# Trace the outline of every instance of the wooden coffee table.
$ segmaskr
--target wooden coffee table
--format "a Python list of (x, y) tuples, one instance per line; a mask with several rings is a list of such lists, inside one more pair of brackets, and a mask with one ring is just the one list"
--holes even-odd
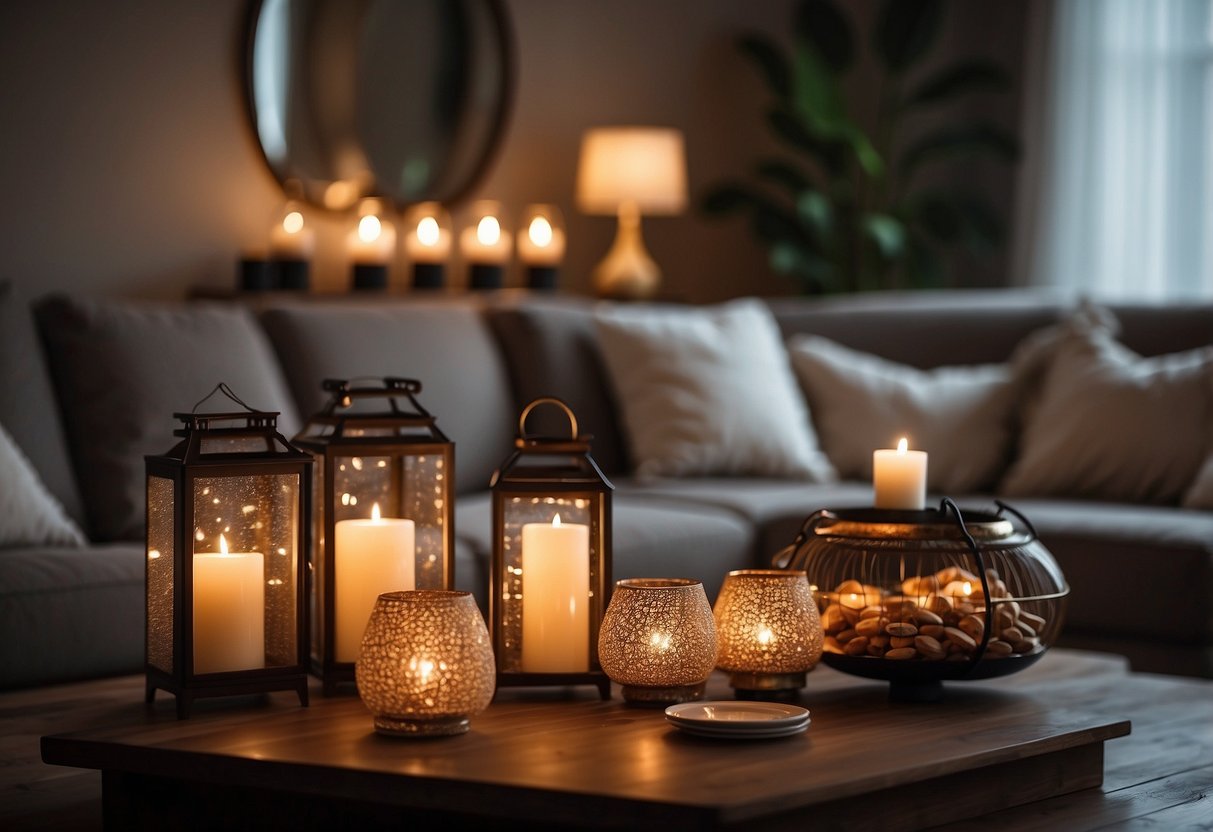
[[(114, 828), (162, 828), (164, 816), (214, 826), (377, 828), (442, 820), (492, 822), (493, 826), (702, 829), (748, 826), (765, 829), (846, 823), (848, 830), (921, 828), (983, 815), (982, 827), (1009, 828), (1041, 811), (1066, 819), (1067, 829), (1124, 818), (1096, 787), (1105, 781), (1104, 741), (1129, 735), (1130, 719), (1155, 722), (1170, 714), (1172, 730), (1213, 748), (1213, 683), (1126, 674), (1120, 660), (1055, 649), (1035, 666), (1015, 676), (989, 682), (949, 684), (943, 702), (890, 703), (885, 686), (819, 667), (800, 701), (813, 712), (808, 733), (778, 740), (718, 741), (690, 737), (667, 725), (661, 712), (599, 702), (592, 689), (568, 699), (551, 692), (505, 691), (464, 737), (434, 740), (394, 740), (373, 735), (370, 717), (357, 697), (314, 697), (305, 709), (283, 694), (249, 702), (216, 701), (199, 706), (193, 718), (178, 722), (167, 699), (146, 710), (139, 700), (140, 678), (130, 680), (130, 704), (113, 711), (112, 725), (41, 739), (45, 762), (102, 770), (105, 821)], [(1212, 770), (1208, 755), (1184, 773), (1154, 739), (1131, 763), (1142, 783), (1168, 775), (1201, 777)], [(712, 698), (732, 698), (723, 678), (712, 679)]]

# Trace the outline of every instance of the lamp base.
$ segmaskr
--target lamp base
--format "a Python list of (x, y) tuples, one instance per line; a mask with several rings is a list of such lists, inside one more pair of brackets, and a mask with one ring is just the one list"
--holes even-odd
[(697, 684), (665, 687), (622, 685), (622, 695), (627, 704), (644, 707), (664, 707), (674, 704), (702, 700), (705, 694), (706, 682), (702, 682)]
[(380, 715), (374, 717), (374, 728), (376, 733), (386, 736), (401, 738), (451, 736), (467, 733), (470, 727), (470, 719), (466, 716), (437, 717), (432, 719), (420, 719)]
[(799, 690), (806, 685), (806, 672), (773, 674), (734, 672), (729, 674), (729, 683), (734, 689), (739, 699), (750, 700), (791, 701), (798, 697)]
[(473, 263), (470, 268), (469, 281), (469, 287), (474, 290), (490, 290), (499, 289), (503, 287), (504, 270), (503, 266), (492, 264), (479, 264)]
[(415, 263), (413, 267), (413, 287), (417, 289), (439, 289), (444, 287), (445, 281), (445, 266), (440, 263)]
[(661, 271), (646, 250), (641, 232), (639, 213), (634, 205), (626, 204), (619, 208), (617, 236), (603, 261), (594, 269), (593, 278), (596, 293), (603, 298), (623, 300), (640, 300), (650, 298), (656, 294), (661, 282)]
[(385, 264), (355, 263), (352, 270), (352, 288), (359, 290), (377, 290), (386, 289), (388, 284), (388, 268)]
[(275, 288), (290, 290), (305, 290), (309, 288), (310, 282), (310, 262), (302, 259), (275, 259), (272, 264), (272, 268), (276, 273), (274, 279), (276, 284)]

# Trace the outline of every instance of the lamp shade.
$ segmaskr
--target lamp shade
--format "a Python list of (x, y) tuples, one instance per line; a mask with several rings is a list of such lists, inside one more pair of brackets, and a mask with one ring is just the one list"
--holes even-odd
[(816, 603), (804, 572), (777, 570), (736, 570), (726, 576), (714, 608), (719, 644), (718, 667), (730, 673), (730, 682), (737, 691), (776, 696), (805, 686), (805, 673), (819, 662), (823, 649), (823, 634)]
[(356, 667), (359, 695), (373, 715), (375, 728), (378, 733), (396, 736), (428, 736), (466, 733), (470, 717), (486, 709), (495, 691), (495, 667), (488, 630), (470, 592), (420, 590), (380, 594), (368, 622)]
[(615, 215), (623, 203), (632, 203), (643, 215), (678, 214), (686, 207), (687, 191), (684, 140), (681, 131), (669, 128), (643, 127), (604, 127), (591, 129), (584, 134), (581, 146), (576, 195), (578, 207), (585, 213)]

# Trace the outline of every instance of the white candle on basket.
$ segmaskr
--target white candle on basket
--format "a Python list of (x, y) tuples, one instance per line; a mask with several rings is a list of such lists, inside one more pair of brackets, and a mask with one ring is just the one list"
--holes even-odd
[(907, 439), (903, 437), (899, 442), (896, 450), (882, 449), (873, 452), (873, 482), (875, 493), (875, 507), (886, 509), (921, 510), (925, 507), (928, 456), (925, 451), (909, 451)]

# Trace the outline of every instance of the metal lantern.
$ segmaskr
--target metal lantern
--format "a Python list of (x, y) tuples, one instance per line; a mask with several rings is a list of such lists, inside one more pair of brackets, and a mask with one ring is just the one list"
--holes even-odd
[[(598, 634), (611, 587), (611, 485), (590, 454), (590, 436), (578, 434), (577, 420), (571, 409), (557, 398), (544, 397), (531, 402), (521, 413), (515, 449), (493, 476), (493, 552), (490, 593), (490, 612), (499, 686), (596, 685), (603, 699), (610, 697), (610, 683), (598, 660)], [(527, 417), (541, 404), (561, 408), (570, 423), (570, 435), (563, 438), (529, 436), (526, 429)]]
[[(295, 689), (302, 705), (307, 705), (305, 573), (305, 553), (308, 547), (312, 459), (294, 447), (276, 430), (278, 412), (247, 412), (174, 414), (184, 425), (173, 433), (183, 439), (165, 455), (147, 455), (146, 694), (149, 703), (158, 687), (175, 695), (179, 719), (187, 716), (195, 699)], [(224, 385), (222, 391), (238, 402)]]
[(322, 678), (325, 694), (332, 693), (341, 682), (355, 682), (355, 665), (365, 627), (380, 593), (418, 589), (449, 590), (454, 587), (454, 445), (436, 425), (436, 419), (416, 401), (423, 385), (417, 380), (391, 377), (371, 380), (326, 380), (323, 385), (331, 399), (307, 424), (294, 442), (317, 459), (315, 490), (311, 654), (313, 671)]

